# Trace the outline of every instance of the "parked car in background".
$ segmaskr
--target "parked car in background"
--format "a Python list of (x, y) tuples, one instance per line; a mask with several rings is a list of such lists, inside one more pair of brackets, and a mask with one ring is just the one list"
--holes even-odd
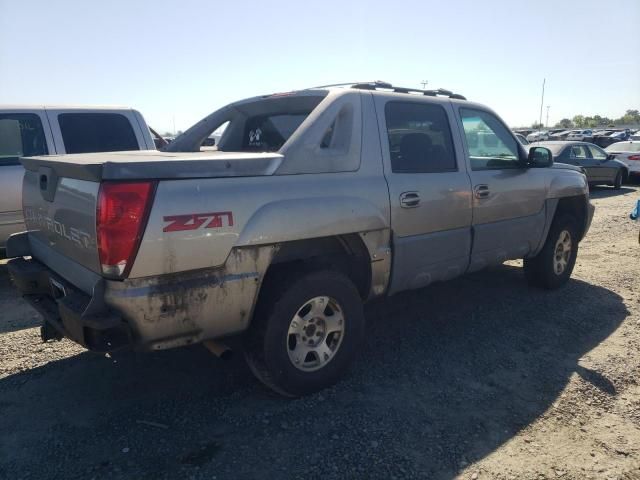
[(550, 134), (548, 140), (565, 140), (568, 135), (573, 131), (571, 130), (560, 130)]
[(567, 135), (566, 140), (569, 141), (588, 141), (592, 139), (593, 133), (592, 129), (584, 129), (582, 130), (573, 130)]
[(544, 141), (548, 139), (549, 135), (548, 131), (544, 130), (540, 130), (542, 131), (536, 131), (529, 134), (526, 138), (529, 142), (535, 142)]
[(632, 140), (640, 140), (640, 130), (637, 131), (631, 134), (629, 139)]
[(612, 144), (605, 148), (605, 150), (609, 155), (613, 155), (616, 159), (624, 163), (628, 169), (630, 177), (640, 178), (640, 140), (632, 141), (625, 141)]
[(523, 135), (525, 137), (534, 131), (533, 129), (514, 129), (513, 132), (516, 133)]
[(604, 148), (614, 143), (627, 140), (630, 138), (631, 134), (629, 129), (622, 130), (620, 129), (605, 129), (605, 130), (594, 132), (592, 142), (593, 143), (600, 146), (600, 147)]
[(556, 128), (552, 129), (549, 129), (548, 132), (548, 136), (550, 137), (561, 132), (565, 130), (564, 128)]
[(589, 129), (584, 130), (572, 130), (567, 136), (566, 140), (571, 141), (578, 141), (587, 142), (593, 138), (593, 130)]
[(18, 158), (39, 155), (58, 155), (62, 154), (133, 150), (148, 150), (156, 148), (150, 132), (143, 117), (138, 111), (127, 108), (92, 107), (16, 106), (0, 106), (0, 193), (0, 248), (4, 247), (6, 240), (10, 234), (24, 230), (24, 223), (22, 209), (22, 181), (24, 170)]
[(548, 148), (553, 154), (555, 162), (568, 164), (578, 166), (584, 169), (589, 183), (593, 185), (604, 184), (613, 186), (616, 189), (620, 189), (623, 183), (627, 180), (629, 173), (628, 167), (622, 162), (616, 159), (601, 148), (596, 145), (587, 142), (553, 141), (543, 142), (535, 145)]
[[(555, 164), (548, 148), (523, 149), (503, 121), (490, 109), (446, 90), (423, 91), (423, 96), (388, 84), (368, 83), (340, 89), (321, 88), (251, 98), (220, 109), (193, 126), (161, 152), (102, 153), (73, 156), (22, 158), (26, 168), (24, 206), (29, 231), (10, 237), (6, 254), (16, 257), (7, 266), (17, 288), (46, 319), (43, 339), (68, 337), (92, 350), (109, 351), (125, 346), (151, 351), (205, 342), (213, 352), (225, 349), (217, 340), (242, 333), (245, 356), (252, 372), (273, 390), (291, 397), (311, 393), (335, 383), (348, 367), (367, 331), (363, 313), (363, 301), (418, 288), (516, 258), (524, 258), (524, 276), (532, 285), (553, 290), (568, 281), (576, 261), (579, 243), (589, 228), (593, 212), (586, 177), (577, 166)], [(202, 141), (227, 122), (216, 151), (203, 150)], [(82, 233), (74, 240), (48, 228), (49, 219), (59, 219), (67, 229)], [(46, 186), (52, 201), (43, 198), (42, 181)]]
[(526, 138), (525, 136), (519, 133), (514, 133), (519, 142), (524, 146), (526, 146), (530, 145), (530, 143)]

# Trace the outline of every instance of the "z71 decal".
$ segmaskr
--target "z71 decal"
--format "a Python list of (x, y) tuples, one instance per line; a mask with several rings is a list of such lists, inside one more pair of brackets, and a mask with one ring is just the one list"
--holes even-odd
[(207, 229), (212, 228), (220, 228), (226, 226), (230, 227), (234, 225), (232, 212), (228, 211), (226, 212), (219, 212), (195, 214), (190, 214), (170, 216), (164, 216), (163, 220), (170, 223), (163, 228), (163, 232), (169, 232), (193, 230), (201, 228)]

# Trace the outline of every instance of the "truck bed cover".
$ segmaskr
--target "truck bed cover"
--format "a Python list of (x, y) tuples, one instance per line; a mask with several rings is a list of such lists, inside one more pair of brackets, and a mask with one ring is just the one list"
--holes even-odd
[(45, 167), (54, 170), (57, 176), (98, 182), (104, 180), (170, 179), (187, 178), (227, 177), (273, 175), (284, 157), (277, 153), (257, 153), (210, 151), (200, 152), (165, 152), (149, 150), (147, 151), (132, 151), (26, 157), (21, 158), (21, 162), (27, 170), (36, 172)]

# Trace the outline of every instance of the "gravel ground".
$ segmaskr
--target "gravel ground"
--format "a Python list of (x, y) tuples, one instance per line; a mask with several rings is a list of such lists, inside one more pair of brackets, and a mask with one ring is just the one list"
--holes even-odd
[(637, 225), (627, 218), (640, 189), (631, 186), (619, 192), (603, 187), (592, 192), (597, 209), (591, 230), (581, 247), (573, 280), (559, 291), (547, 292), (526, 288), (520, 261), (378, 302), (367, 307), (368, 333), (362, 354), (343, 383), (321, 393), (298, 400), (279, 399), (255, 382), (239, 357), (227, 362), (216, 359), (200, 346), (151, 354), (126, 353), (113, 358), (88, 353), (68, 341), (40, 344), (37, 315), (13, 293), (3, 264), (0, 269), (0, 479), (34, 478), (238, 479), (249, 478), (351, 478), (640, 479), (640, 250)]

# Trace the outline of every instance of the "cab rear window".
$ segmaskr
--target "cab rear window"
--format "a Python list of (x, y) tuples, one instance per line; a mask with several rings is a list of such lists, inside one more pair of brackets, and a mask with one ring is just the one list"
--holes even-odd
[(112, 113), (65, 113), (58, 116), (61, 131), (66, 153), (84, 153), (118, 151), (139, 150), (138, 142), (130, 122), (124, 115)]
[(274, 152), (279, 150), (290, 137), (299, 127), (306, 118), (310, 112), (305, 112), (296, 114), (285, 114), (263, 115), (248, 118), (245, 127), (245, 132), (243, 138), (242, 151)]

